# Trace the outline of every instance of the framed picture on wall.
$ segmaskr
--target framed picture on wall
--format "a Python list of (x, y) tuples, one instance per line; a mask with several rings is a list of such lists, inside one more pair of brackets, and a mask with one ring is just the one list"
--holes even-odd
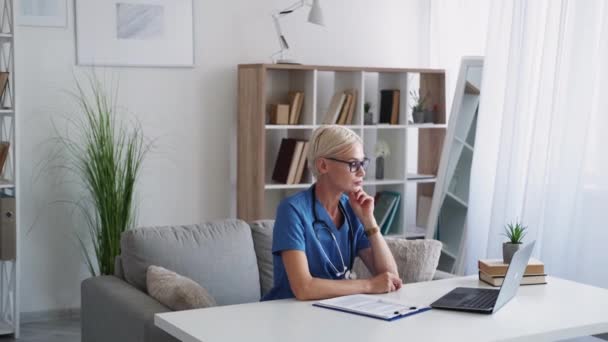
[(27, 26), (63, 27), (67, 27), (67, 0), (16, 0), (16, 20), (18, 25)]
[(193, 0), (75, 0), (75, 7), (77, 64), (82, 65), (109, 66), (177, 67), (192, 67), (194, 63), (193, 30)]

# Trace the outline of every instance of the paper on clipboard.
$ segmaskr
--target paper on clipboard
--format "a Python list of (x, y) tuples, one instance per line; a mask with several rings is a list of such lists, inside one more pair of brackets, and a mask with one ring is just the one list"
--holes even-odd
[(386, 320), (392, 320), (404, 317), (429, 310), (429, 306), (410, 305), (392, 301), (372, 295), (363, 295), (355, 295), (343, 296), (320, 301), (313, 304), (313, 305), (326, 308), (347, 312), (366, 316)]

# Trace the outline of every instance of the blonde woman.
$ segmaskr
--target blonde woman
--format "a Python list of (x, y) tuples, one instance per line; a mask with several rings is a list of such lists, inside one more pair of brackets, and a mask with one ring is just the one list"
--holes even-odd
[[(398, 290), (402, 285), (394, 259), (383, 238), (373, 214), (374, 208), (374, 199), (363, 191), (362, 182), (370, 159), (365, 158), (361, 138), (348, 128), (334, 125), (317, 128), (311, 137), (307, 164), (317, 180), (310, 188), (284, 199), (277, 210), (273, 236), (274, 286), (262, 300), (269, 300), (295, 297), (300, 300), (313, 300), (360, 293), (384, 293)], [(369, 279), (357, 279), (352, 269), (355, 256), (359, 256), (375, 277)]]

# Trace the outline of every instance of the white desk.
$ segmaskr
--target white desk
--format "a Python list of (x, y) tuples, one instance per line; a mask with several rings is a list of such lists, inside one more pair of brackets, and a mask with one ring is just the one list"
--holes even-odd
[[(291, 341), (350, 341), (483, 341), (498, 340), (521, 341), (549, 341), (608, 332), (608, 290), (585, 285), (549, 276), (547, 285), (522, 286), (515, 297), (494, 315), (487, 315), (440, 310), (436, 309), (390, 322), (339, 312), (312, 306), (312, 302), (300, 302), (293, 300), (282, 300), (159, 314), (155, 315), (155, 324), (183, 342), (248, 341), (278, 342)], [(382, 296), (407, 303), (430, 303), (457, 286), (472, 287), (487, 287), (477, 280), (477, 276), (472, 276), (405, 285), (400, 291)]]

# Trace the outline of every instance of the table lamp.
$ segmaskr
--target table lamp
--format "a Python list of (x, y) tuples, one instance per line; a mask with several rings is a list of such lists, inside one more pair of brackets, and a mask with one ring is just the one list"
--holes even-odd
[(300, 0), (283, 10), (272, 15), (280, 47), (280, 50), (275, 53), (271, 56), (274, 63), (287, 64), (298, 64), (294, 59), (287, 59), (287, 55), (289, 52), (289, 45), (285, 37), (282, 32), (280, 24), (280, 19), (290, 14), (303, 7), (307, 6), (311, 7), (308, 18), (308, 22), (322, 26), (324, 26), (323, 14), (318, 0), (313, 0), (311, 4), (305, 0)]

